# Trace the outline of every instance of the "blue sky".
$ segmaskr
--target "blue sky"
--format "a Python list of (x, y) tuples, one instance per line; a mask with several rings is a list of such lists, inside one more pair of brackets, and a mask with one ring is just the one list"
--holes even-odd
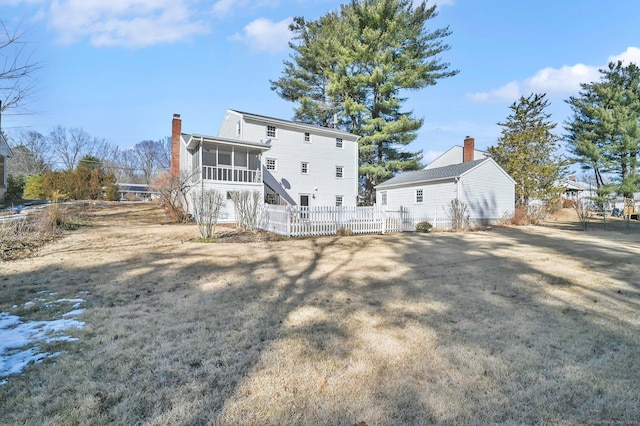
[[(173, 112), (182, 114), (183, 131), (216, 135), (226, 109), (235, 109), (287, 119), (292, 118), (294, 104), (283, 101), (270, 89), (269, 80), (278, 79), (289, 54), (287, 25), (295, 15), (312, 20), (340, 7), (341, 0), (217, 0), (0, 0), (0, 16), (8, 28), (24, 31), (33, 60), (42, 64), (27, 115), (4, 114), (2, 124), (10, 136), (24, 129), (47, 133), (56, 125), (82, 128), (91, 134), (127, 149), (139, 141), (169, 136)], [(599, 79), (598, 69), (617, 59), (640, 64), (640, 38), (637, 30), (640, 2), (633, 0), (594, 1), (590, 0), (539, 0), (535, 2), (495, 0), (438, 0), (439, 15), (428, 23), (432, 29), (448, 26), (452, 33), (446, 42), (452, 46), (441, 58), (460, 71), (457, 76), (439, 81), (437, 85), (409, 93), (406, 108), (425, 121), (411, 149), (424, 151), (425, 162), (472, 135), (479, 150), (495, 144), (501, 130), (496, 123), (505, 119), (510, 112), (508, 107), (521, 95), (546, 92), (551, 103), (549, 111), (560, 129), (570, 112), (563, 100), (578, 93), (580, 83)]]

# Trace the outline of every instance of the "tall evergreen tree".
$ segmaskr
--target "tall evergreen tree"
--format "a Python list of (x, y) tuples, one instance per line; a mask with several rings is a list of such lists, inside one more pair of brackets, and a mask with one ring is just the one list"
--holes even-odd
[(497, 145), (489, 147), (488, 151), (491, 156), (516, 182), (516, 204), (522, 207), (528, 207), (530, 199), (540, 199), (546, 202), (552, 202), (558, 195), (557, 182), (566, 171), (567, 161), (558, 154), (559, 147), (559, 138), (552, 132), (557, 124), (550, 121), (550, 114), (544, 112), (549, 105), (544, 94), (532, 94), (527, 97), (522, 96), (519, 100), (510, 106), (511, 113), (505, 122), (497, 124), (503, 127)]
[(416, 131), (422, 126), (423, 120), (414, 118), (412, 112), (402, 110), (405, 92), (436, 84), (438, 79), (456, 75), (457, 71), (449, 71), (449, 64), (440, 61), (439, 55), (450, 48), (442, 40), (451, 33), (447, 28), (430, 31), (425, 27), (428, 21), (437, 15), (435, 6), (427, 7), (425, 0), (414, 6), (412, 0), (353, 0), (336, 12), (331, 12), (316, 21), (308, 22), (298, 17), (290, 28), (294, 34), (292, 61), (287, 61), (281, 78), (272, 82), (272, 87), (282, 98), (298, 103), (294, 119), (323, 126), (332, 126), (360, 135), (360, 169), (361, 189), (367, 203), (373, 203), (373, 187), (391, 177), (397, 171), (414, 170), (420, 167), (421, 152), (412, 152), (406, 148), (416, 137)]
[[(601, 69), (601, 81), (582, 84), (580, 94), (567, 100), (573, 111), (573, 117), (565, 126), (570, 149), (584, 168), (593, 170), (599, 191), (604, 192), (612, 191), (631, 199), (634, 192), (640, 191), (640, 177), (638, 173), (640, 145), (640, 68), (634, 63), (624, 67), (620, 61), (616, 63), (609, 63), (607, 69)], [(605, 185), (603, 174), (612, 174), (614, 182), (610, 185)]]

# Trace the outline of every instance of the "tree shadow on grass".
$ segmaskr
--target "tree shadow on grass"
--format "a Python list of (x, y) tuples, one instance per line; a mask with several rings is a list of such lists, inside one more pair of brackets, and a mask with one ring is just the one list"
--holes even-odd
[[(615, 267), (637, 259), (637, 250), (613, 250), (582, 240), (566, 242), (567, 236), (535, 235), (513, 227), (493, 233), (404, 235), (314, 239), (242, 246), (185, 244), (166, 252), (167, 246), (112, 263), (76, 268), (54, 265), (22, 273), (9, 273), (2, 285), (6, 289), (17, 285), (25, 295), (41, 290), (57, 290), (62, 297), (89, 290), (85, 329), (78, 331), (80, 349), (70, 348), (63, 361), (37, 366), (25, 372), (25, 380), (13, 380), (0, 407), (11, 423), (26, 422), (49, 416), (70, 422), (178, 424), (276, 424), (299, 423), (353, 424), (359, 421), (384, 424), (544, 422), (631, 421), (639, 414), (636, 406), (639, 372), (631, 361), (640, 348), (637, 337), (627, 328), (637, 317), (624, 319), (599, 306), (616, 305), (631, 312), (636, 308), (637, 271)], [(627, 280), (623, 293), (591, 285), (553, 267), (554, 259), (578, 258), (582, 265), (593, 265), (596, 279)], [(546, 252), (550, 260), (533, 263), (523, 255), (529, 252), (539, 260)], [(20, 412), (20, 404), (32, 409)]]

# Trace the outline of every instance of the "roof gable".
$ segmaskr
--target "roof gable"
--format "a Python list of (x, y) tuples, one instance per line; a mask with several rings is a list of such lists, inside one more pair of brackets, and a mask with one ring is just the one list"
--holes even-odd
[[(455, 145), (446, 151), (435, 159), (430, 162), (424, 169), (428, 169), (446, 166), (459, 163), (463, 161), (463, 157), (464, 147), (459, 145)], [(487, 152), (475, 149), (474, 150), (474, 160), (478, 160), (486, 158), (489, 156)]]
[(420, 182), (426, 182), (449, 179), (453, 179), (459, 177), (465, 173), (486, 161), (490, 161), (490, 159), (482, 159), (470, 162), (460, 163), (442, 167), (406, 172), (400, 174), (376, 186), (376, 188), (382, 188), (401, 185), (405, 185)]
[(13, 154), (3, 134), (1, 132), (0, 135), (0, 155), (4, 156), (5, 157), (11, 157), (14, 155)]
[(320, 131), (346, 137), (357, 140), (360, 136), (355, 134), (336, 129), (309, 124), (301, 122), (292, 121), (261, 115), (230, 109), (229, 112), (237, 114), (247, 119), (250, 119), (256, 121), (262, 121), (272, 123), (278, 125), (278, 124), (286, 126), (309, 130), (317, 132)]

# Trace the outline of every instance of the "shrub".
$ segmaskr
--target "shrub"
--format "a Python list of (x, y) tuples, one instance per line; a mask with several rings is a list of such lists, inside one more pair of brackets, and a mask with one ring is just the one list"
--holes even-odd
[(7, 186), (5, 196), (6, 199), (14, 200), (19, 199), (23, 197), (24, 188), (26, 183), (26, 177), (22, 176), (16, 176), (16, 177), (9, 175), (7, 181)]
[(42, 175), (32, 175), (26, 179), (25, 186), (23, 194), (23, 198), (29, 200), (35, 200), (44, 199), (45, 197), (43, 188)]
[(244, 190), (231, 193), (235, 209), (237, 227), (245, 231), (256, 232), (261, 219), (263, 199), (258, 191), (250, 191)]
[(429, 222), (423, 221), (416, 224), (416, 231), (424, 233), (431, 232), (431, 231), (433, 227)]
[(452, 227), (454, 231), (461, 231), (465, 228), (468, 221), (468, 206), (466, 203), (462, 202), (457, 199), (453, 199), (450, 203), (446, 212), (449, 219), (450, 219)]
[(192, 193), (192, 198), (196, 221), (202, 238), (206, 240), (212, 238), (220, 215), (221, 209), (225, 199), (224, 194), (214, 189), (207, 189), (205, 190), (197, 190)]
[(349, 236), (353, 235), (353, 234), (352, 230), (347, 227), (341, 227), (337, 229), (336, 234), (339, 236)]

